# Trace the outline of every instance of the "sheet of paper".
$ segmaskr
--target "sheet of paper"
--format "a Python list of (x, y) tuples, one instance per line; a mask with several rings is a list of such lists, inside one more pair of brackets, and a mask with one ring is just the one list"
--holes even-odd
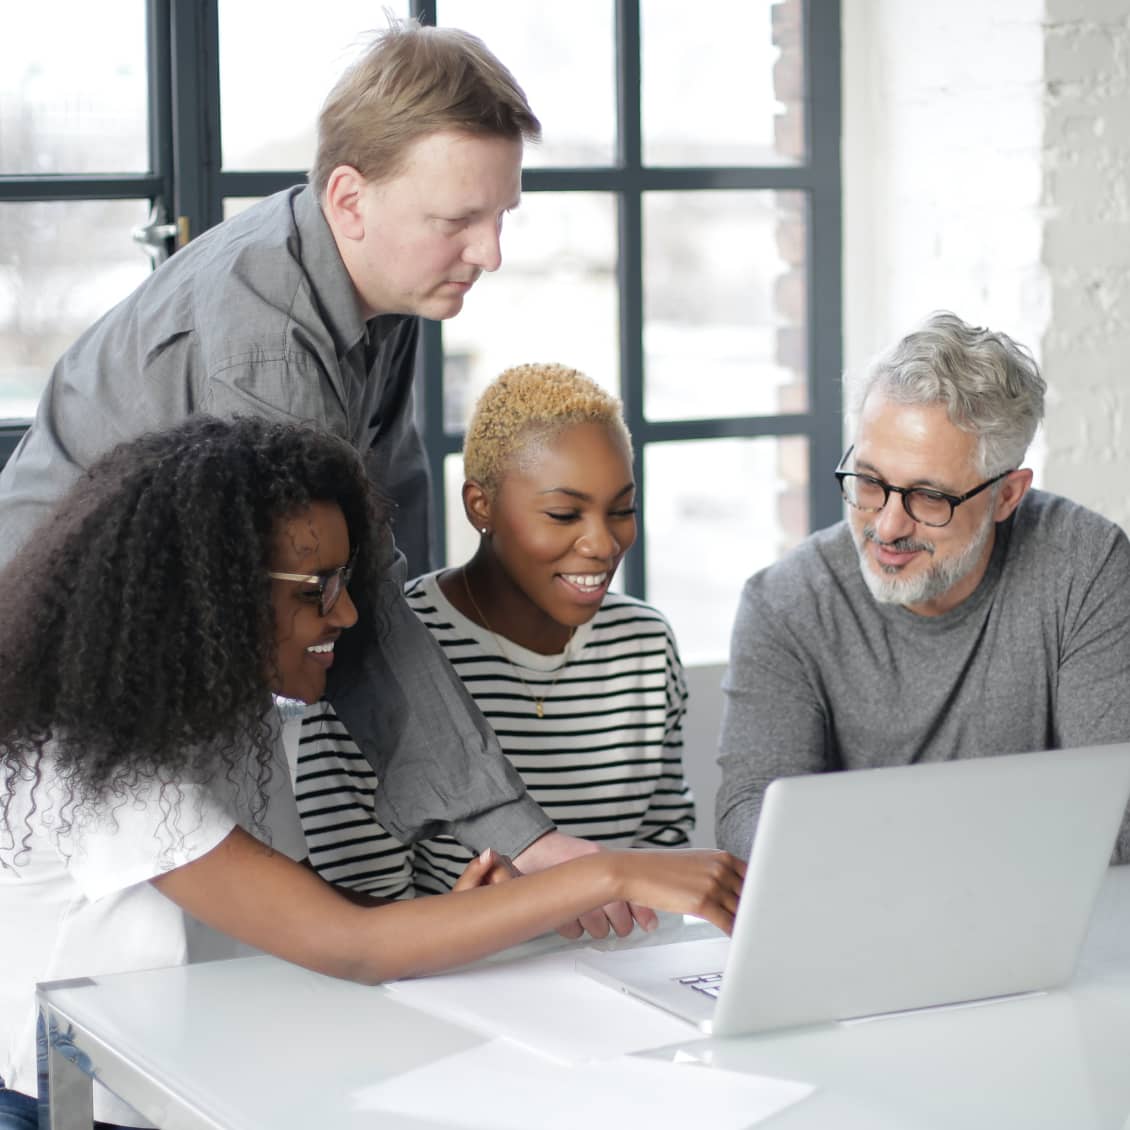
[(577, 972), (574, 965), (581, 951), (572, 950), (479, 967), (456, 973), (387, 983), (387, 989), (405, 1003), (495, 1036), (506, 1037), (538, 1053), (566, 1064), (605, 1059), (697, 1038), (700, 1034), (693, 1025), (650, 1005), (628, 997)]
[(577, 1126), (589, 1126), (709, 1127), (713, 1130), (741, 1130), (769, 1117), (813, 1092), (810, 1085), (698, 1066), (627, 1057), (569, 1066), (550, 1061), (506, 1040), (495, 1040), (355, 1092), (351, 1098), (357, 1110), (403, 1114), (469, 1130), (577, 1130)]

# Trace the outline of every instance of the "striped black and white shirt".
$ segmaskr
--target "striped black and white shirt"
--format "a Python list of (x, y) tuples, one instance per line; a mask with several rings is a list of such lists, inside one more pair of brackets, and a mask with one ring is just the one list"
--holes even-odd
[(413, 894), (412, 850), (391, 836), (375, 819), (373, 799), (379, 780), (329, 703), (322, 701), (308, 707), (302, 719), (294, 767), (295, 795), (311, 864), (327, 881), (356, 889), (372, 895), (390, 898), (408, 897)]
[[(613, 847), (687, 845), (694, 822), (693, 801), (682, 771), (682, 726), (688, 692), (671, 628), (658, 610), (633, 598), (609, 592), (592, 620), (577, 628), (564, 654), (544, 656), (500, 640), (453, 608), (431, 573), (408, 583), (407, 602), (433, 634), (498, 737), (503, 750), (523, 778), (530, 793), (561, 831)], [(302, 730), (296, 789), (313, 865), (328, 879), (379, 894), (402, 893), (409, 870), (420, 893), (449, 890), (472, 854), (448, 837), (436, 837), (404, 850), (373, 821), (371, 795), (377, 781), (326, 703), (309, 711)], [(544, 699), (544, 718), (537, 715), (533, 696)]]

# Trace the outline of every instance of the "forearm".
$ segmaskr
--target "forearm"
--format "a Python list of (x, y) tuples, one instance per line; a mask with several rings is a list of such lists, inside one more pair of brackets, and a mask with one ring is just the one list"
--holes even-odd
[(373, 895), (353, 888), (336, 884), (330, 884), (337, 894), (356, 906), (366, 908), (389, 905), (397, 901), (385, 897)]
[(593, 854), (497, 885), (410, 900), (385, 907), (369, 916), (362, 958), (367, 968), (362, 980), (386, 980), (432, 973), (469, 963), (552, 930), (586, 912), (622, 897), (614, 860)]
[(602, 852), (581, 856), (541, 872), (492, 885), (392, 905), (368, 912), (364, 980), (423, 975), (463, 964), (524, 941), (611, 902), (629, 902), (701, 917), (728, 933), (732, 930), (744, 876), (744, 864), (723, 852)]
[(528, 939), (615, 898), (622, 886), (615, 858), (606, 854), (586, 856), (537, 875), (440, 896), (375, 905), (350, 899), (318, 877), (307, 865), (295, 863), (237, 828), (211, 851), (196, 860), (152, 880), (155, 887), (183, 909), (215, 929), (285, 959), (326, 974), (367, 983), (432, 972), (471, 961)]
[[(333, 883), (323, 879), (335, 892), (357, 906), (366, 907), (384, 905), (393, 900), (377, 896), (370, 895), (355, 889)], [(299, 861), (301, 867), (315, 875), (319, 874), (308, 856)]]
[(588, 854), (539, 873), (448, 894), (368, 908), (354, 906), (306, 868), (236, 828), (218, 846), (193, 861), (151, 880), (155, 887), (184, 910), (216, 930), (285, 959), (326, 974), (367, 983), (434, 972), (469, 962), (526, 940), (606, 903), (628, 900), (659, 909), (702, 916), (727, 931), (731, 931), (745, 869), (739, 862), (720, 852), (629, 852)]

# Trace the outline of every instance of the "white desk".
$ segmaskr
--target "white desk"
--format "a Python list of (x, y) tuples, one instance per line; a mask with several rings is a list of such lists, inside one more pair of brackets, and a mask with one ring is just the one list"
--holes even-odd
[[(332, 980), (265, 956), (47, 985), (41, 991), (41, 1006), (60, 1031), (68, 1032), (90, 1071), (166, 1130), (311, 1130), (357, 1130), (381, 1125), (382, 1130), (440, 1130), (431, 1122), (351, 1110), (348, 1095), (381, 1079), (481, 1043), (484, 1038), (400, 1004), (385, 991)], [(815, 1083), (817, 1092), (771, 1120), (781, 1130), (1040, 1130), (1130, 1130), (1130, 866), (1109, 873), (1079, 968), (1070, 989), (1002, 1003), (731, 1040), (696, 1040), (648, 1054), (661, 1058), (694, 1056), (704, 1064)], [(52, 1053), (55, 1130), (89, 1128), (90, 1078)], [(650, 1129), (663, 1127), (662, 1111), (643, 1111), (640, 1118)]]

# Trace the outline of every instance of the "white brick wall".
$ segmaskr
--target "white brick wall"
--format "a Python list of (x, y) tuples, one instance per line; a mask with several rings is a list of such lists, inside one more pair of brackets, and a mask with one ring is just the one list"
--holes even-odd
[(1081, 500), (1130, 529), (1130, 90), (1130, 0), (1046, 0), (1044, 54), (1045, 81), (1043, 158), (1045, 227), (1042, 259), (1050, 281), (1052, 314), (1041, 345), (1045, 369), (1053, 394), (1047, 418), (1045, 478), (1050, 488)]
[(914, 0), (844, 0), (845, 360), (852, 370), (935, 308), (949, 308), (969, 320), (1003, 329), (1031, 347), (1044, 366), (1051, 390), (1043, 445), (1041, 483), (1130, 525), (1130, 269), (1130, 0), (966, 0), (936, 5)]

